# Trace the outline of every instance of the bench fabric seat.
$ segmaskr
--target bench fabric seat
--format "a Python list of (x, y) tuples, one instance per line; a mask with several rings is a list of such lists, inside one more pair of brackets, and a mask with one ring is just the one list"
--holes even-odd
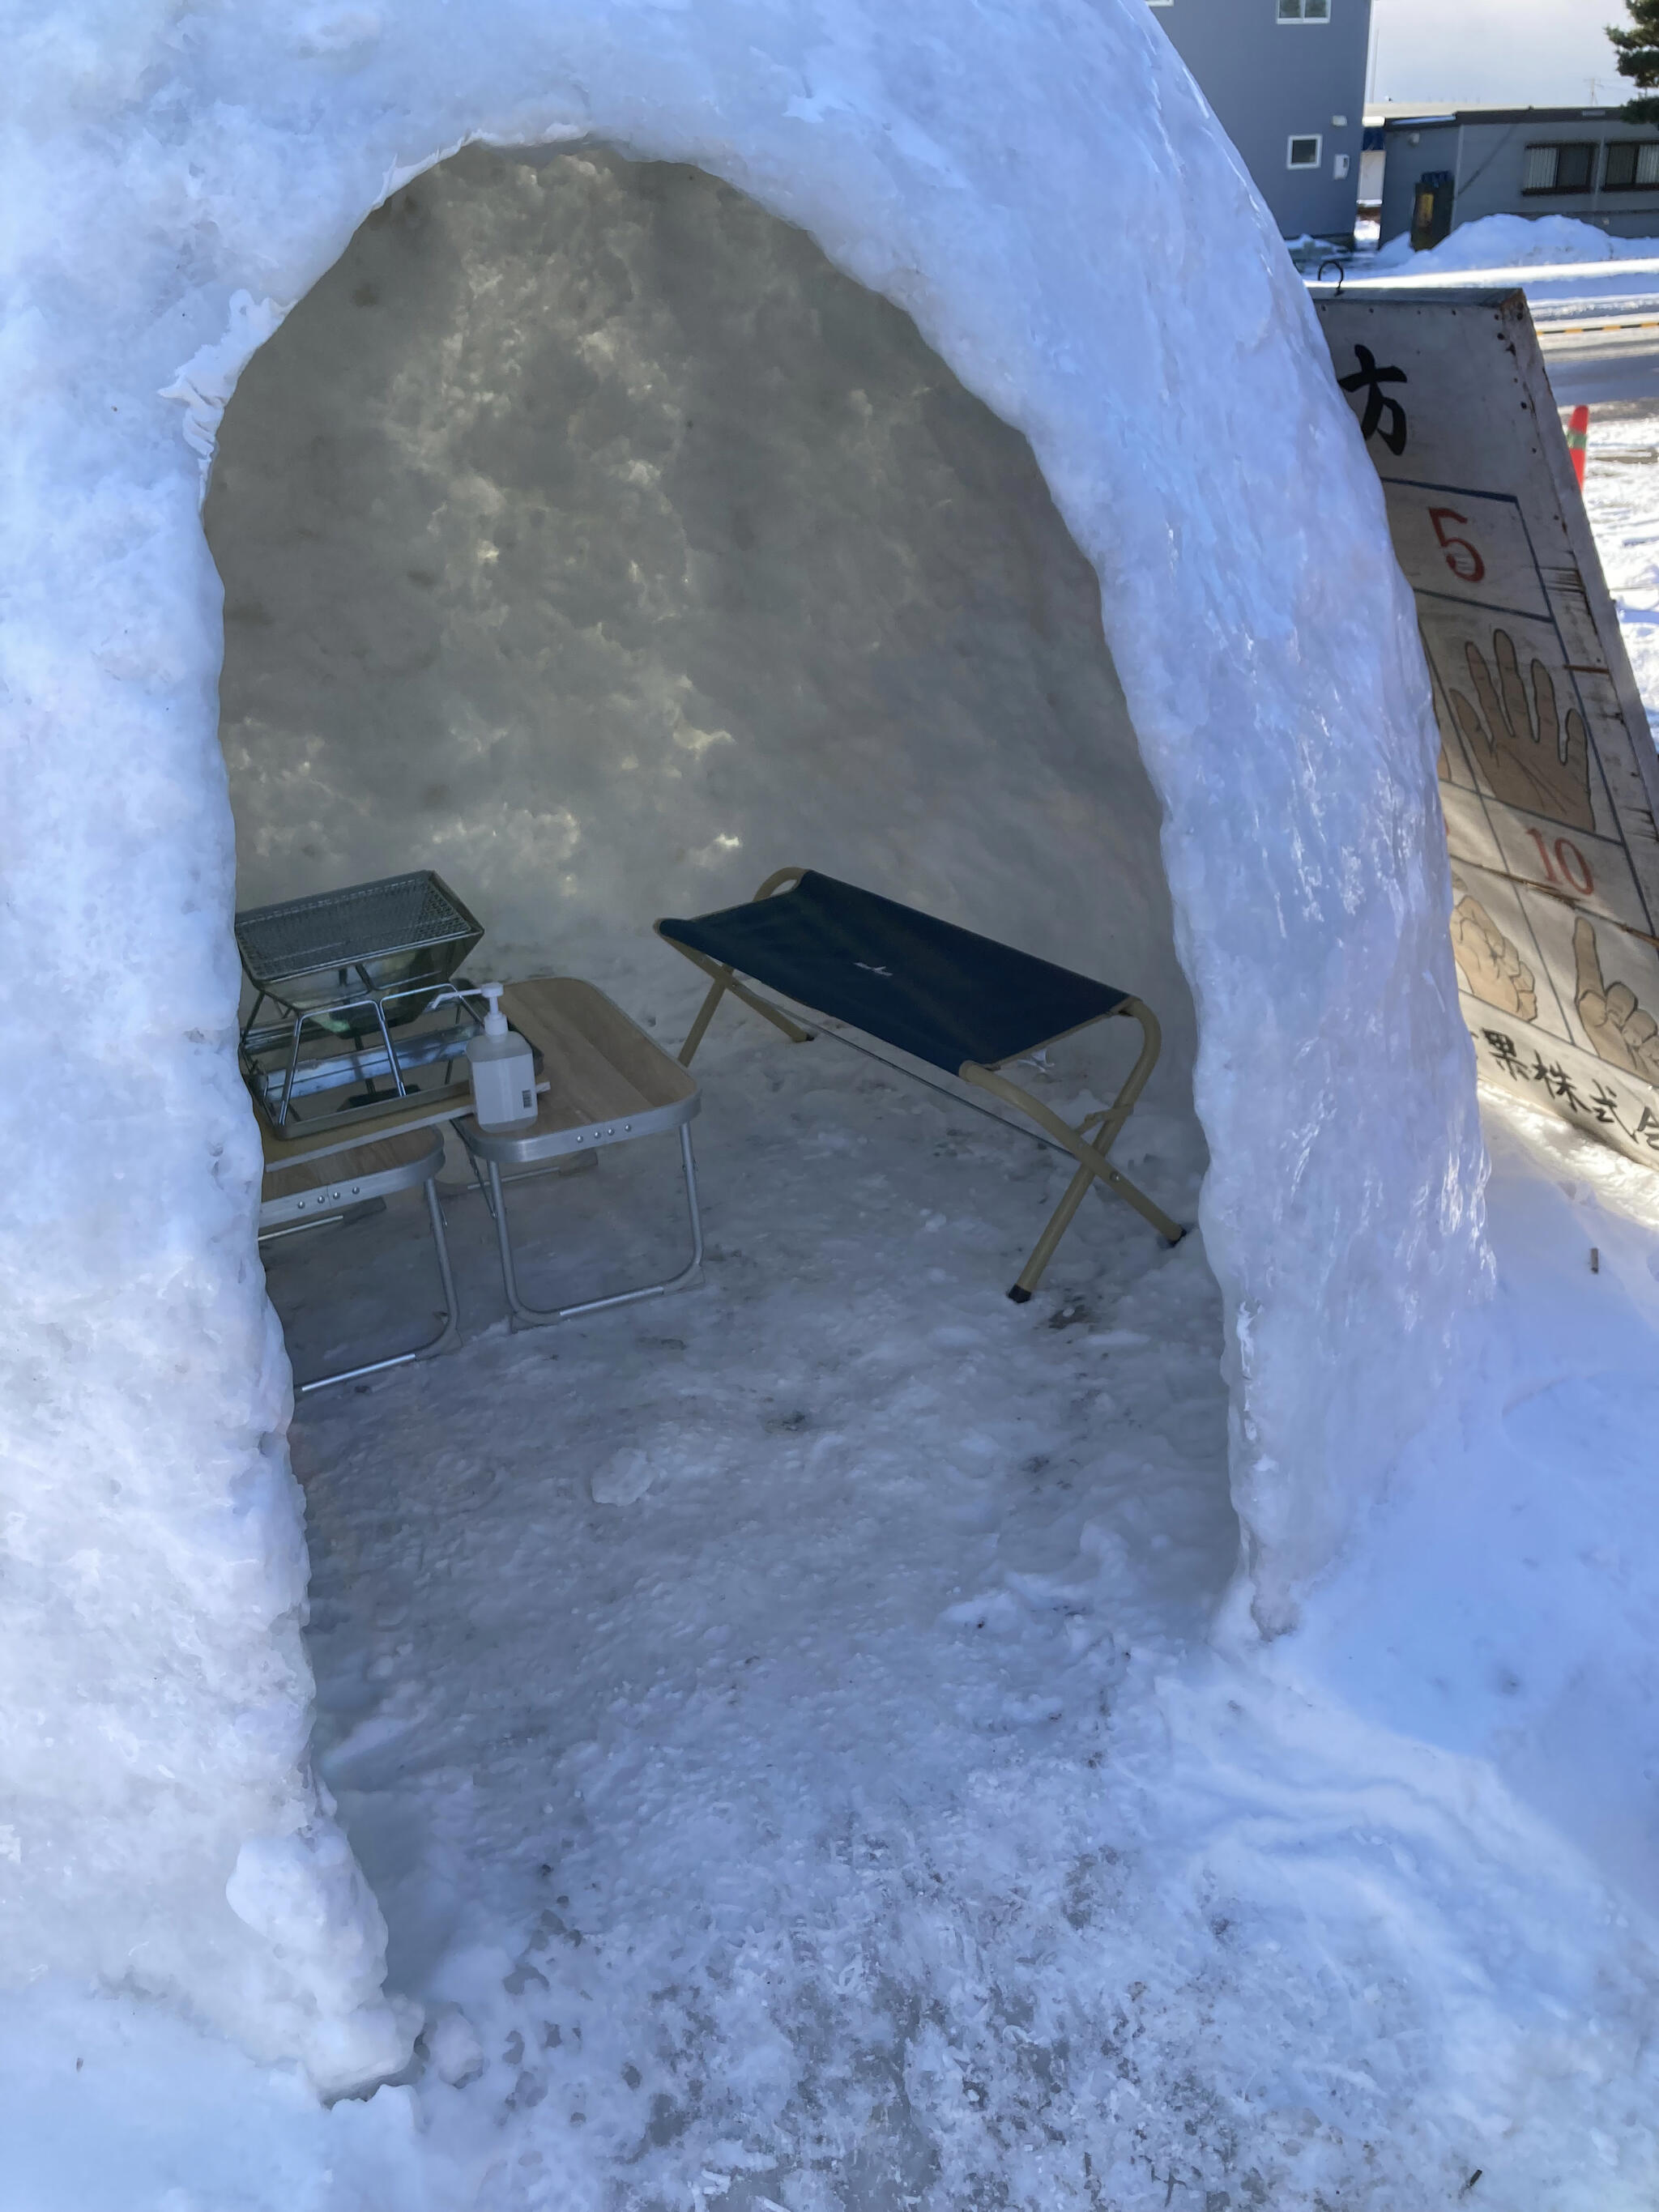
[(805, 870), (792, 890), (688, 920), (665, 919), (656, 924), (660, 935), (952, 1075), (969, 1063), (991, 1068), (1118, 1011), (1127, 994), (825, 874)]
[[(709, 976), (711, 986), (678, 1055), (688, 1067), (720, 1001), (729, 993), (799, 1044), (814, 1034), (738, 978), (743, 976), (970, 1084), (1029, 1116), (1079, 1167), (1008, 1296), (1027, 1303), (1088, 1189), (1097, 1184), (1120, 1196), (1173, 1245), (1185, 1232), (1106, 1157), (1157, 1063), (1161, 1039), (1157, 1017), (1139, 998), (817, 872), (788, 866), (769, 875), (750, 902), (690, 919), (659, 919), (656, 932)], [(1070, 1127), (1043, 1101), (1000, 1072), (1001, 1065), (1112, 1014), (1133, 1018), (1142, 1030), (1142, 1052), (1112, 1103)]]

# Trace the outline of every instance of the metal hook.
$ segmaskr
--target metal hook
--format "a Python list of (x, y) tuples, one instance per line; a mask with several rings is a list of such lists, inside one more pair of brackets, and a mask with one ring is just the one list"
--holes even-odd
[(1337, 271), (1335, 297), (1340, 298), (1346, 275), (1346, 263), (1334, 258), (1328, 258), (1319, 264), (1316, 282), (1322, 283), (1326, 281), (1326, 270), (1334, 268)]

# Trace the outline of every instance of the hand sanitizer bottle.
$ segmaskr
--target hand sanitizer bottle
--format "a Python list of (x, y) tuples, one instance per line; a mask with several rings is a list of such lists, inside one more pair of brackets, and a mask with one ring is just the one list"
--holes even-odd
[(538, 1112), (532, 1051), (526, 1038), (509, 1031), (507, 1018), (500, 1010), (502, 986), (486, 983), (479, 992), (489, 1002), (483, 1035), (473, 1038), (467, 1047), (476, 1119), (482, 1130), (496, 1130), (535, 1121)]

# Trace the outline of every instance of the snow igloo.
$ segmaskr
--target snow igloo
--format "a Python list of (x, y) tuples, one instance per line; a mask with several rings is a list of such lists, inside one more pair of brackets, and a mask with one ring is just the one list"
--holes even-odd
[(6, 1206), (4, 1960), (15, 1981), (58, 1968), (181, 1999), (263, 2056), (295, 2056), (331, 2090), (396, 2069), (410, 2031), (383, 1990), (383, 1927), (307, 1758), (306, 1553), (286, 1443), (291, 1380), (255, 1243), (260, 1145), (237, 1067), (234, 908), (416, 866), (437, 866), (486, 918), (493, 968), (571, 970), (683, 1022), (696, 996), (648, 925), (744, 898), (774, 866), (805, 862), (1140, 993), (1165, 1022), (1157, 1100), (1208, 1148), (1200, 1220), (1224, 1319), (1240, 1626), (1280, 1632), (1431, 1407), (1486, 1274), (1473, 1070), (1455, 1002), (1429, 691), (1377, 486), (1297, 277), (1240, 165), (1141, 0), (984, 9), (672, 7), (586, 0), (456, 9), (325, 4), (106, 26), (59, 6), (27, 40), (36, 131), (12, 172), (24, 243), (7, 329), (16, 495), (8, 545), (8, 1000), (18, 1159)]

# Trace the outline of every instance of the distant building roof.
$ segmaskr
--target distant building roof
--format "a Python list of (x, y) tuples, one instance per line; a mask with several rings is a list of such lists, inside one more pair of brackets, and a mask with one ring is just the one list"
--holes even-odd
[(1525, 123), (1540, 124), (1625, 120), (1621, 103), (1589, 106), (1528, 106), (1474, 104), (1455, 107), (1437, 107), (1426, 103), (1382, 102), (1369, 105), (1363, 118), (1366, 125), (1383, 125), (1391, 128), (1449, 124), (1498, 125)]

